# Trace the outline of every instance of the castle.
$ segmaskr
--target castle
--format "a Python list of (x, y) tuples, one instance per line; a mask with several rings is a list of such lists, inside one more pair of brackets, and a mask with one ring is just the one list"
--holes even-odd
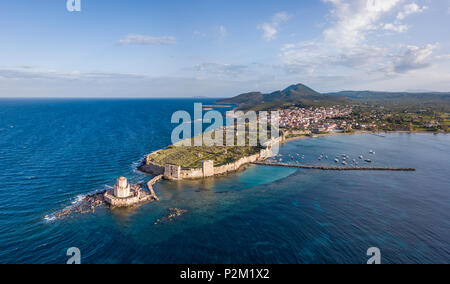
[(152, 161), (152, 156), (160, 154), (163, 150), (159, 150), (148, 155), (139, 168), (142, 172), (154, 175), (162, 175), (164, 179), (171, 180), (201, 179), (206, 178), (223, 175), (232, 172), (236, 172), (242, 167), (248, 164), (267, 159), (268, 158), (274, 156), (274, 149), (284, 142), (284, 135), (275, 139), (272, 139), (264, 144), (265, 148), (258, 153), (250, 156), (240, 158), (239, 160), (223, 165), (216, 166), (212, 160), (203, 160), (200, 168), (183, 168), (182, 166), (169, 164), (161, 165)]
[(131, 185), (129, 184), (128, 183), (126, 178), (124, 177), (120, 177), (117, 181), (116, 185), (114, 187), (114, 196), (118, 198), (127, 198), (130, 196), (131, 192)]
[(104, 195), (104, 199), (106, 203), (113, 207), (126, 207), (135, 205), (144, 202), (154, 200), (159, 200), (153, 190), (153, 185), (162, 178), (162, 176), (158, 176), (153, 179), (147, 184), (148, 191), (144, 190), (140, 184), (130, 185), (125, 177), (118, 178), (114, 188), (108, 191)]

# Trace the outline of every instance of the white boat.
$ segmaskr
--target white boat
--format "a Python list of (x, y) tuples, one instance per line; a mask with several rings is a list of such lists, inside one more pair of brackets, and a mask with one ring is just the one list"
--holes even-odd
[(338, 163), (339, 163), (339, 159), (335, 159), (335, 162)]

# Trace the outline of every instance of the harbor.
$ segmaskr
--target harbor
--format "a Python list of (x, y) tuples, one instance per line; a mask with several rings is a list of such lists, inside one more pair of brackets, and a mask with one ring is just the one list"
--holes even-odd
[(325, 166), (303, 165), (299, 165), (283, 163), (267, 162), (254, 162), (251, 164), (262, 166), (283, 167), (294, 168), (307, 169), (311, 169), (327, 171), (396, 171), (413, 172), (417, 170), (414, 168), (406, 168), (384, 167), (339, 167)]

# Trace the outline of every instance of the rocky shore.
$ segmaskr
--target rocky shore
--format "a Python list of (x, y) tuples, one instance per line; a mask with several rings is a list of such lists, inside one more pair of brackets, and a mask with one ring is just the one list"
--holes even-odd
[(74, 216), (74, 215), (90, 213), (94, 213), (96, 208), (103, 206), (107, 203), (105, 203), (104, 195), (107, 191), (104, 191), (89, 195), (85, 197), (78, 203), (76, 205), (70, 206), (63, 210), (59, 212), (53, 214), (53, 216), (48, 215), (44, 217), (47, 219), (53, 219), (55, 218), (61, 220)]
[(171, 208), (170, 207), (168, 216), (164, 217), (159, 219), (154, 223), (155, 225), (168, 223), (172, 221), (174, 219), (179, 217), (188, 212), (188, 210), (186, 210), (175, 208)]
[(114, 189), (106, 190), (85, 196), (81, 201), (74, 205), (68, 207), (63, 210), (52, 215), (45, 216), (46, 219), (57, 219), (61, 220), (72, 217), (76, 215), (90, 213), (94, 213), (96, 208), (103, 207), (115, 208), (116, 207), (128, 207), (142, 204), (146, 202), (159, 201), (159, 199), (154, 191), (153, 187), (158, 181), (162, 179), (162, 176), (157, 176), (151, 180), (146, 184), (138, 184), (130, 185), (130, 196), (126, 198), (118, 198), (114, 196)]

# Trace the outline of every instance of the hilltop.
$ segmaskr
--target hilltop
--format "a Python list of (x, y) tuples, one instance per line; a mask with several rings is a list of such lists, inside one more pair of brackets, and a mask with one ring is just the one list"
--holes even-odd
[(253, 110), (264, 110), (295, 105), (303, 107), (318, 106), (322, 106), (344, 104), (351, 102), (347, 98), (328, 94), (322, 94), (302, 84), (297, 84), (280, 91), (276, 91), (272, 93), (266, 94), (259, 92), (252, 92), (239, 95), (233, 98), (225, 99), (218, 101), (219, 104), (234, 104), (239, 106), (239, 109), (246, 110), (252, 109)]
[(354, 105), (373, 105), (383, 106), (391, 108), (412, 108), (416, 109), (425, 108), (448, 112), (450, 109), (450, 92), (422, 92), (418, 93), (404, 92), (385, 92), (363, 91), (346, 91), (322, 94), (302, 84), (295, 84), (281, 91), (265, 94), (258, 92), (252, 92), (239, 95), (235, 97), (221, 100), (216, 103), (222, 104), (233, 104), (238, 105), (238, 109), (243, 110), (265, 110), (278, 108), (282, 108), (294, 105), (300, 107), (311, 107), (341, 105), (351, 104)]

